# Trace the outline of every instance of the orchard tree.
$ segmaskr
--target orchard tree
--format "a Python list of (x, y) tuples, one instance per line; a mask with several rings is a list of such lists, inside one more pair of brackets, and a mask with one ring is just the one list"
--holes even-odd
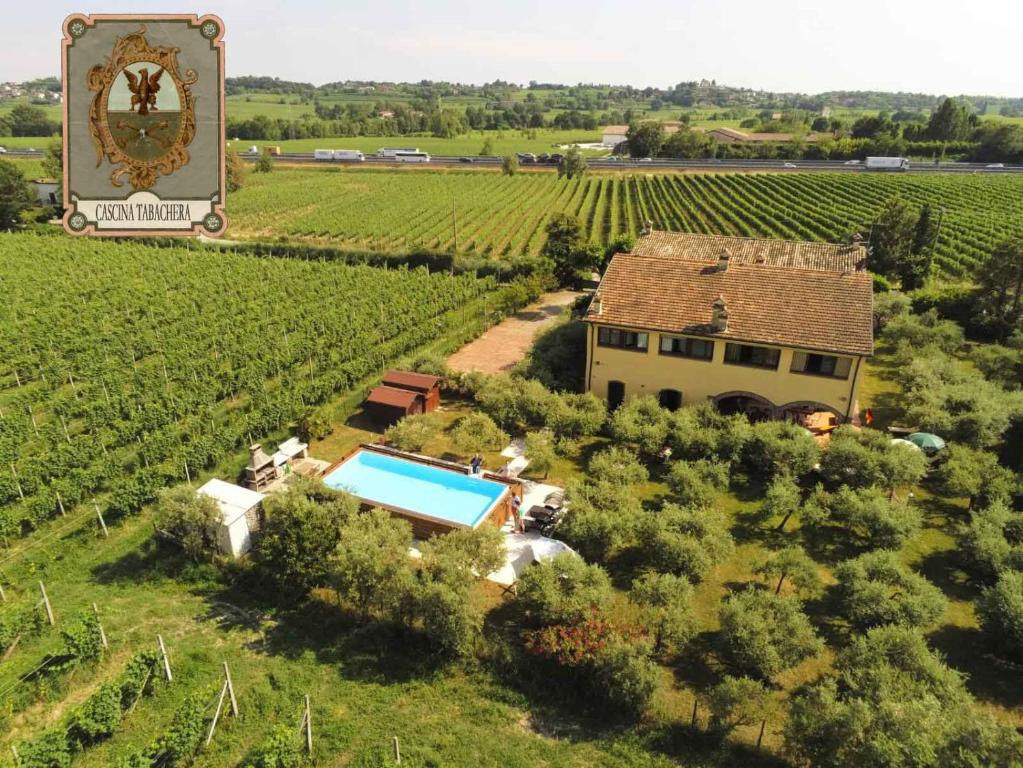
[(889, 277), (898, 277), (901, 269), (910, 256), (913, 243), (917, 220), (909, 205), (897, 195), (886, 201), (871, 229), (869, 243), (869, 266), (872, 272)]
[(744, 446), (751, 434), (751, 425), (744, 414), (723, 415), (711, 402), (701, 402), (694, 406), (680, 409), (669, 415), (667, 442), (673, 451), (673, 458), (680, 459), (697, 460), (701, 459), (716, 460), (731, 464), (738, 462)]
[(586, 558), (593, 561), (603, 561), (614, 551), (630, 541), (638, 520), (642, 519), (643, 511), (639, 500), (630, 486), (598, 480), (578, 480), (571, 482), (566, 490), (568, 508), (557, 526), (558, 536), (562, 537)]
[(830, 494), (819, 486), (803, 508), (803, 516), (805, 520), (817, 525), (830, 524), (843, 528), (869, 548), (892, 549), (897, 548), (920, 529), (922, 522), (922, 514), (916, 506), (905, 502), (891, 502), (884, 492), (875, 487), (856, 489), (843, 486)]
[(560, 286), (578, 286), (586, 273), (597, 267), (597, 257), (588, 245), (578, 218), (565, 213), (555, 213), (550, 218), (546, 226), (547, 239), (542, 250), (542, 255), (551, 265), (552, 271)]
[(231, 150), (226, 153), (225, 159), (226, 179), (226, 188), (227, 192), (231, 193), (239, 191), (243, 187), (247, 171), (243, 162), (236, 151)]
[(783, 532), (789, 519), (801, 509), (802, 491), (789, 475), (782, 473), (774, 477), (766, 490), (762, 510), (764, 518), (769, 519), (782, 517), (776, 528), (777, 532)]
[(946, 448), (946, 458), (937, 471), (937, 480), (945, 494), (952, 497), (968, 497), (968, 509), (972, 510), (977, 506), (985, 508), (996, 502), (1005, 502), (1009, 500), (1014, 490), (1015, 478), (1012, 471), (1001, 465), (996, 454), (959, 443), (953, 443)]
[(552, 396), (546, 418), (547, 425), (558, 438), (575, 438), (598, 434), (607, 419), (607, 407), (605, 402), (592, 393), (579, 394), (573, 393), (564, 393), (556, 396)]
[(671, 574), (648, 572), (633, 581), (629, 599), (641, 608), (642, 622), (654, 639), (655, 651), (674, 655), (680, 653), (697, 634), (700, 626), (693, 605), (694, 589), (687, 579)]
[(927, 461), (923, 452), (914, 447), (892, 442), (886, 434), (872, 429), (857, 430), (844, 425), (834, 431), (820, 460), (820, 475), (833, 487), (845, 485), (855, 488), (877, 486), (890, 491), (918, 483), (927, 471)]
[(670, 413), (662, 407), (654, 396), (647, 395), (629, 400), (618, 408), (611, 417), (610, 428), (613, 439), (634, 445), (643, 453), (651, 457), (656, 456), (666, 443), (670, 424)]
[(721, 650), (724, 658), (736, 671), (762, 680), (767, 680), (817, 654), (822, 648), (822, 644), (796, 598), (777, 596), (758, 588), (752, 588), (730, 596), (723, 602), (719, 613)]
[(14, 230), (22, 227), (22, 220), (21, 215), (35, 204), (36, 200), (31, 188), (21, 169), (14, 162), (0, 159), (0, 230)]
[(255, 163), (254, 172), (259, 173), (270, 173), (274, 170), (275, 162), (272, 155), (267, 151), (260, 154)]
[(427, 443), (439, 434), (441, 425), (435, 413), (424, 413), (404, 417), (386, 429), (384, 433), (384, 438), (387, 442), (400, 450), (417, 452), (422, 450)]
[(699, 583), (712, 567), (730, 555), (734, 549), (734, 543), (728, 528), (728, 522), (719, 510), (712, 508), (687, 508), (666, 502), (658, 512), (643, 512), (638, 528), (637, 542), (641, 555), (646, 562), (659, 570), (686, 577), (692, 583)]
[(982, 578), (992, 582), (1005, 570), (1023, 571), (1023, 513), (1011, 508), (1002, 502), (995, 502), (983, 510), (975, 511), (960, 538), (961, 549), (970, 568)]
[(479, 452), (500, 450), (508, 444), (510, 438), (490, 417), (483, 413), (474, 412), (460, 418), (455, 424), (451, 431), (451, 437), (454, 447), (465, 455), (470, 455)]
[(385, 510), (377, 508), (351, 517), (342, 526), (337, 546), (329, 562), (331, 569), (331, 581), (341, 598), (347, 599), (362, 617), (392, 617), (402, 602), (402, 597), (408, 593), (414, 576), (408, 551), (412, 544), (412, 529), (408, 521), (393, 517)]
[(616, 446), (612, 446), (594, 453), (588, 464), (588, 475), (595, 479), (608, 482), (613, 485), (626, 486), (634, 485), (645, 482), (649, 479), (649, 473), (647, 469), (639, 460), (635, 453), (627, 448)]
[(588, 564), (572, 553), (563, 553), (551, 559), (539, 562), (524, 571), (517, 584), (517, 600), (530, 619), (540, 625), (578, 624), (595, 614), (603, 613), (611, 604), (613, 597), (611, 582), (607, 574), (600, 566)]
[(765, 421), (752, 425), (749, 435), (743, 446), (742, 463), (750, 473), (768, 480), (781, 473), (786, 474), (797, 479), (811, 471), (818, 462), (820, 451), (812, 435), (804, 429), (790, 422), (776, 421)]
[(540, 431), (527, 433), (525, 437), (525, 448), (524, 455), (529, 461), (529, 467), (533, 472), (542, 473), (543, 479), (547, 479), (550, 470), (556, 458), (553, 435), (549, 429)]
[(713, 505), (717, 494), (727, 488), (729, 481), (728, 466), (722, 463), (702, 460), (692, 462), (686, 461), (676, 461), (672, 463), (668, 472), (667, 482), (673, 493), (676, 502), (685, 507), (700, 507), (705, 508)]
[(801, 597), (815, 597), (823, 590), (818, 566), (800, 546), (790, 546), (770, 554), (754, 567), (754, 573), (771, 581), (777, 579), (774, 589), (774, 595), (780, 595), (782, 587), (787, 580)]
[(993, 647), (1004, 657), (1019, 662), (1023, 662), (1023, 571), (1006, 571), (1001, 573), (993, 586), (986, 588), (976, 604), (981, 626)]
[(723, 739), (738, 727), (760, 726), (757, 747), (759, 749), (766, 727), (767, 721), (775, 711), (775, 700), (771, 690), (760, 680), (745, 676), (737, 677), (726, 675), (721, 682), (714, 686), (707, 694), (707, 703), (710, 714), (710, 728), (719, 738)]
[(892, 551), (878, 551), (864, 554), (840, 564), (834, 572), (838, 582), (836, 591), (841, 613), (860, 631), (879, 625), (894, 624), (926, 629), (937, 623), (944, 615), (947, 601), (941, 591), (924, 577), (911, 571)]
[(1023, 739), (1010, 728), (997, 725), (986, 716), (976, 714), (962, 677), (933, 653), (917, 630), (896, 626), (872, 628), (866, 635), (852, 638), (850, 646), (838, 656), (832, 672), (794, 693), (784, 730), (786, 750), (798, 763), (818, 768), (923, 768), (927, 766), (954, 766), (958, 768), (1019, 764), (1023, 759)]

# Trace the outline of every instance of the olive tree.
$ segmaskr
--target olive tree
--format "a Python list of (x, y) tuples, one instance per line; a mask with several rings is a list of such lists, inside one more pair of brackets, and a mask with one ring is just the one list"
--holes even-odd
[(970, 568), (981, 577), (990, 581), (996, 579), (1004, 570), (1023, 570), (1023, 513), (1010, 508), (1002, 502), (996, 502), (985, 509), (973, 512), (969, 523), (964, 529), (960, 538), (961, 549)]
[(543, 479), (547, 478), (556, 458), (556, 454), (553, 442), (553, 435), (548, 429), (539, 431), (527, 433), (524, 440), (525, 448), (524, 455), (529, 461), (531, 471), (543, 474)]
[(760, 726), (760, 733), (757, 742), (759, 748), (766, 725), (766, 721), (774, 713), (775, 701), (770, 689), (760, 680), (744, 676), (736, 677), (726, 675), (721, 682), (714, 686), (707, 694), (707, 703), (710, 714), (710, 728), (713, 733), (722, 739), (739, 727)]
[(927, 766), (954, 766), (958, 768), (1019, 764), (1023, 759), (1023, 737), (975, 712), (961, 676), (944, 664), (915, 629), (884, 625), (852, 639), (850, 645), (837, 658), (833, 671), (795, 692), (784, 728), (785, 749), (797, 762), (819, 768), (923, 768)]
[(421, 451), (427, 443), (439, 433), (441, 426), (436, 414), (418, 414), (404, 417), (386, 429), (384, 433), (384, 440), (403, 451)]
[(712, 567), (730, 555), (734, 549), (734, 543), (729, 530), (727, 521), (721, 512), (712, 508), (689, 508), (666, 502), (659, 511), (644, 513), (638, 528), (638, 545), (642, 557), (648, 563), (659, 570), (683, 576), (693, 583), (699, 583)]
[(677, 655), (699, 632), (699, 622), (695, 614), (693, 603), (694, 589), (687, 579), (670, 574), (648, 572), (633, 581), (629, 599), (641, 607), (642, 621), (654, 639), (655, 651)]
[(653, 396), (642, 396), (628, 401), (617, 409), (610, 420), (610, 430), (613, 438), (617, 441), (631, 444), (639, 448), (641, 452), (649, 456), (656, 456), (666, 443), (669, 429), (670, 415)]
[(530, 618), (540, 625), (565, 624), (578, 624), (594, 614), (604, 612), (611, 603), (613, 592), (609, 576), (600, 566), (588, 564), (571, 553), (565, 553), (537, 563), (523, 571), (518, 583), (517, 599)]
[(761, 589), (751, 588), (726, 598), (719, 610), (721, 654), (733, 669), (764, 681), (818, 654), (823, 645), (796, 599), (777, 596)]
[(779, 595), (785, 582), (788, 581), (798, 595), (810, 597), (818, 595), (822, 589), (822, 583), (818, 566), (801, 547), (793, 545), (769, 554), (755, 566), (754, 573), (771, 581), (777, 579), (774, 589), (774, 594)]
[(649, 477), (649, 473), (645, 466), (641, 463), (635, 453), (627, 448), (613, 446), (597, 452), (591, 457), (588, 466), (588, 473), (591, 477), (616, 485), (626, 486), (646, 482)]
[(977, 602), (977, 611), (982, 629), (987, 635), (992, 646), (1002, 655), (1016, 661), (1023, 661), (1023, 571), (1003, 571), (993, 586), (986, 588)]
[(701, 459), (693, 462), (685, 461), (672, 462), (667, 479), (677, 502), (684, 506), (708, 507), (712, 505), (718, 492), (726, 489), (729, 481), (729, 472), (726, 464)]
[(998, 457), (995, 453), (975, 448), (963, 444), (955, 443), (948, 446), (945, 460), (938, 469), (936, 474), (938, 482), (946, 495), (954, 497), (967, 497), (969, 510), (976, 506), (986, 507), (996, 502), (1005, 502), (1009, 500), (1015, 484), (1015, 478), (1012, 472), (1000, 464)]
[(614, 550), (630, 541), (637, 524), (643, 513), (639, 499), (629, 486), (610, 483), (605, 480), (587, 481), (571, 481), (566, 490), (567, 508), (557, 527), (557, 534), (575, 548), (587, 559), (593, 561), (602, 561)]
[(911, 571), (892, 551), (878, 551), (864, 554), (840, 564), (834, 572), (838, 582), (836, 593), (839, 611), (860, 631), (879, 625), (894, 624), (926, 629), (937, 623), (944, 615), (947, 602), (942, 592), (924, 577)]
[(702, 402), (694, 406), (680, 409), (669, 416), (668, 442), (676, 459), (697, 460), (701, 459), (722, 461), (730, 464), (738, 461), (743, 448), (751, 433), (751, 425), (744, 414), (723, 415), (712, 403)]
[(855, 430), (847, 426), (840, 426), (832, 435), (820, 461), (820, 475), (833, 487), (844, 485), (857, 488), (877, 486), (890, 491), (902, 487), (918, 483), (928, 469), (925, 455), (917, 448), (900, 443), (893, 443), (885, 433), (869, 429)]
[(856, 489), (843, 486), (830, 493), (819, 487), (803, 507), (803, 518), (817, 525), (829, 524), (841, 527), (854, 536), (863, 544), (871, 548), (895, 549), (918, 531), (922, 523), (922, 514), (917, 507), (907, 502), (894, 502), (888, 499), (884, 492), (875, 487)]
[(497, 426), (493, 419), (482, 413), (471, 413), (460, 418), (454, 425), (450, 434), (454, 447), (465, 455), (470, 455), (478, 452), (499, 450), (505, 447), (509, 441), (509, 436)]
[(412, 542), (412, 528), (406, 520), (393, 517), (387, 511), (377, 508), (365, 513), (352, 516), (341, 528), (339, 541), (330, 562), (332, 569), (331, 580), (340, 597), (350, 602), (362, 617), (391, 618), (401, 602), (401, 598), (408, 593), (413, 575), (409, 552)]
[(811, 434), (806, 430), (792, 423), (777, 421), (766, 421), (752, 425), (748, 438), (744, 443), (741, 460), (745, 468), (753, 475), (769, 480), (779, 474), (786, 474), (794, 478), (799, 478), (812, 470), (819, 460), (819, 449)]
[(793, 479), (787, 474), (783, 473), (774, 477), (766, 489), (761, 512), (766, 519), (782, 517), (776, 528), (779, 532), (783, 531), (790, 518), (801, 509), (802, 491)]

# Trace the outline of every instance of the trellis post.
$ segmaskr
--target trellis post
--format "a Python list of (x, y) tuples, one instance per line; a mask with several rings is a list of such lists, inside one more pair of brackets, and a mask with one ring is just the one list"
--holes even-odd
[(39, 580), (39, 585), (42, 597), (42, 601), (46, 611), (48, 622), (51, 626), (55, 625), (54, 615), (52, 609), (43, 581)]
[(395, 735), (393, 738), (393, 745), (395, 760), (395, 764), (401, 764), (401, 759), (399, 741), (398, 737)]
[(109, 649), (108, 640), (101, 622), (98, 608), (95, 602), (91, 603), (97, 621), (102, 647), (105, 649)]
[(162, 661), (167, 681), (172, 681), (172, 673), (166, 649), (162, 636), (158, 634), (157, 637)]
[(109, 539), (109, 533), (103, 517), (100, 510), (98, 503), (94, 502), (94, 507), (101, 527), (105, 537)]

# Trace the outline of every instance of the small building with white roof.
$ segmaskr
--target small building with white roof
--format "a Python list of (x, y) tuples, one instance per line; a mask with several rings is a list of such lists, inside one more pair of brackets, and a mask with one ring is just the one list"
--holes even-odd
[(265, 497), (264, 494), (218, 479), (212, 479), (198, 489), (198, 493), (211, 498), (216, 502), (221, 512), (221, 521), (217, 528), (216, 535), (219, 549), (225, 554), (238, 557), (248, 552), (252, 545), (252, 534), (260, 529), (262, 517), (261, 505)]

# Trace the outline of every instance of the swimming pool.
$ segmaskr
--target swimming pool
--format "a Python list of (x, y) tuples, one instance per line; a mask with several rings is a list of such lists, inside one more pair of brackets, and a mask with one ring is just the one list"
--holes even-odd
[(509, 489), (504, 484), (408, 459), (371, 450), (361, 449), (323, 477), (323, 482), (330, 488), (348, 491), (367, 504), (386, 508), (400, 514), (405, 513), (439, 523), (448, 528), (475, 528), (486, 519)]

